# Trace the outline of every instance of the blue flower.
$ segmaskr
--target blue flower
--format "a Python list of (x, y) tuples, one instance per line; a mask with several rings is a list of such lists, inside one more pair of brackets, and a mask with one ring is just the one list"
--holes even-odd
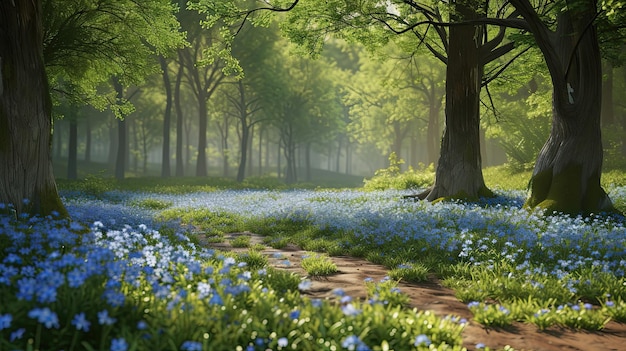
[(354, 307), (353, 304), (349, 303), (350, 304), (343, 305), (341, 308), (343, 312), (346, 316), (354, 316), (359, 315), (362, 311)]
[(470, 309), (474, 308), (479, 306), (481, 304), (477, 301), (473, 301), (469, 303), (468, 303), (467, 307)]
[(370, 349), (366, 344), (361, 341), (359, 337), (355, 335), (351, 335), (347, 337), (342, 341), (342, 347), (349, 350), (364, 351), (370, 351)]
[(181, 346), (181, 350), (186, 351), (202, 351), (202, 343), (195, 341), (185, 341)]
[(25, 328), (20, 328), (15, 331), (11, 333), (10, 338), (10, 342), (14, 342), (14, 341), (22, 338), (26, 330)]
[(37, 319), (38, 322), (43, 324), (49, 329), (53, 327), (55, 328), (59, 328), (59, 323), (58, 318), (56, 313), (52, 311), (47, 307), (43, 308), (35, 308), (28, 313), (29, 318)]
[(89, 331), (90, 323), (86, 318), (84, 313), (78, 313), (80, 314), (76, 314), (71, 322), (71, 324), (75, 326), (77, 330), (82, 330), (86, 332)]
[(128, 347), (128, 345), (125, 339), (123, 338), (116, 338), (112, 339), (111, 344), (110, 351), (127, 351)]
[(137, 324), (137, 329), (140, 330), (144, 330), (148, 328), (148, 325), (146, 321), (142, 320), (140, 320)]
[(221, 306), (223, 305), (223, 301), (220, 295), (216, 293), (215, 294), (214, 293), (209, 301), (210, 306), (211, 305), (217, 305)]
[(97, 317), (98, 315), (98, 323), (101, 325), (113, 325), (116, 321), (116, 319), (109, 316), (108, 311), (109, 310), (103, 310), (99, 312), (98, 311)]
[(298, 289), (304, 291), (304, 290), (308, 290), (310, 289), (312, 284), (310, 280), (304, 280), (300, 282), (298, 286)]
[(483, 343), (477, 343), (475, 347), (477, 348), (475, 349), (483, 349), (487, 346)]
[(295, 319), (298, 319), (300, 316), (301, 312), (299, 310), (295, 310), (291, 312), (290, 312), (289, 316), (291, 320)]
[(418, 346), (423, 344), (425, 346), (429, 346), (431, 343), (431, 341), (428, 336), (424, 334), (421, 334), (417, 336), (414, 343), (414, 346)]
[(37, 281), (33, 278), (23, 278), (17, 281), (18, 288), (17, 299), (22, 300), (31, 301), (36, 292), (38, 287)]
[(3, 314), (5, 315), (0, 315), (0, 330), (7, 329), (11, 326), (12, 319), (12, 315), (10, 314)]

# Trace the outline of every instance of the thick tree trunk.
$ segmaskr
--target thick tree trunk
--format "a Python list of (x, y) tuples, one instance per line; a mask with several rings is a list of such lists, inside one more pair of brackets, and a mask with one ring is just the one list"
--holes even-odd
[(574, 214), (582, 213), (586, 214), (614, 210), (611, 202), (600, 183), (603, 154), (601, 139), (601, 91), (602, 83), (601, 60), (595, 26), (588, 26), (595, 13), (594, 2), (590, 1), (586, 10), (576, 13), (571, 10), (559, 16), (557, 33), (553, 42), (544, 42), (540, 44), (551, 73), (553, 84), (553, 116), (550, 136), (538, 156), (531, 181), (531, 194), (526, 204), (531, 207), (540, 207), (552, 211)]
[(161, 169), (161, 177), (169, 177), (171, 172), (170, 167), (170, 127), (172, 104), (172, 92), (169, 75), (168, 65), (166, 60), (163, 56), (159, 56), (159, 60), (162, 71), (162, 76), (166, 94), (166, 104), (164, 113), (163, 128), (162, 162)]
[(42, 17), (40, 1), (0, 1), (0, 203), (12, 205), (17, 213), (26, 213), (46, 215), (55, 212), (67, 217), (67, 212), (60, 200), (53, 175), (51, 157), (51, 104), (42, 53)]
[[(482, 173), (479, 130), (480, 123), (479, 108), (480, 89), (482, 76), (482, 68), (480, 64), (479, 50), (481, 37), (480, 27), (470, 26), (451, 26), (449, 33), (448, 59), (446, 77), (446, 125), (442, 142), (440, 156), (436, 170), (435, 184), (428, 192), (420, 196), (430, 201), (441, 198), (466, 198), (473, 199), (492, 195), (491, 191), (486, 187)], [(477, 16), (475, 11), (461, 3), (457, 3), (455, 7), (461, 19), (471, 19)]]

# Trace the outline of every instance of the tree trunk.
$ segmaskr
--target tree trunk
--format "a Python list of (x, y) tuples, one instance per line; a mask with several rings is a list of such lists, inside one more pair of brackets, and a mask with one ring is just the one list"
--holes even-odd
[(12, 205), (18, 214), (25, 213), (47, 215), (55, 211), (64, 217), (68, 215), (58, 195), (52, 168), (51, 149), (51, 103), (43, 60), (42, 50), (42, 14), (40, 1), (0, 1), (0, 203)]
[[(446, 125), (442, 142), (440, 156), (436, 170), (435, 183), (432, 189), (420, 196), (430, 201), (440, 198), (465, 198), (474, 199), (493, 195), (484, 182), (481, 163), (479, 129), (480, 122), (479, 109), (479, 102), (482, 71), (480, 64), (479, 49), (482, 36), (480, 26), (450, 26), (449, 37), (448, 59), (446, 75)], [(454, 20), (469, 20), (477, 17), (476, 11), (462, 2), (456, 2), (456, 13), (461, 17)]]
[(196, 167), (196, 176), (201, 177), (205, 177), (208, 175), (207, 170), (207, 161), (206, 157), (207, 141), (207, 123), (208, 116), (206, 99), (203, 93), (201, 93), (197, 100), (198, 100), (199, 109), (198, 114), (199, 121), (198, 140), (198, 153)]
[(263, 173), (263, 147), (262, 149), (263, 143), (263, 134), (264, 128), (260, 128), (262, 129), (259, 129), (258, 138), (259, 142), (258, 143), (258, 175), (262, 175)]
[(84, 158), (86, 163), (87, 163), (91, 162), (92, 144), (92, 132), (90, 119), (91, 119), (89, 115), (88, 114), (85, 118), (85, 154)]
[(169, 75), (168, 65), (166, 60), (163, 56), (159, 56), (159, 60), (162, 71), (162, 76), (166, 94), (166, 104), (164, 113), (163, 128), (162, 162), (161, 169), (161, 177), (170, 177), (170, 127), (172, 104), (172, 92)]
[(108, 131), (108, 138), (109, 142), (108, 147), (108, 152), (107, 163), (110, 168), (114, 168), (116, 160), (117, 150), (117, 143), (118, 145), (117, 138), (118, 132), (116, 126), (117, 120), (114, 116), (115, 119), (107, 121)]
[[(126, 131), (126, 123), (125, 118), (121, 118), (117, 120), (117, 149), (115, 161), (115, 177), (118, 179), (124, 179), (125, 173), (126, 161), (127, 147), (128, 147), (126, 139), (127, 134)], [(122, 99), (123, 101), (124, 90), (122, 86), (115, 77), (112, 82), (112, 83), (116, 92), (117, 101), (121, 103)]]
[(236, 180), (239, 182), (243, 182), (245, 175), (247, 160), (248, 156), (248, 144), (250, 136), (250, 127), (248, 124), (244, 124), (245, 120), (241, 120), (242, 124), (241, 128), (242, 128), (240, 151), (240, 158)]
[(115, 167), (115, 177), (118, 179), (124, 179), (125, 174), (126, 160), (126, 151), (127, 147), (126, 136), (126, 123), (125, 119), (117, 119), (117, 127), (118, 134), (117, 141), (117, 147)]
[(77, 154), (78, 124), (77, 126), (75, 107), (70, 105), (69, 128), (68, 158), (67, 165), (67, 178), (73, 180), (77, 179)]
[(429, 116), (427, 128), (427, 146), (428, 164), (433, 164), (437, 167), (437, 155), (439, 151), (437, 147), (440, 136), (439, 117), (441, 106), (441, 98), (437, 94), (436, 82), (431, 81), (429, 94)]
[(550, 71), (553, 85), (553, 115), (550, 136), (539, 153), (531, 180), (531, 194), (526, 203), (529, 207), (540, 207), (552, 211), (574, 214), (582, 213), (586, 214), (614, 210), (610, 200), (600, 184), (601, 171), (603, 155), (600, 124), (601, 120), (602, 82), (601, 60), (595, 25), (590, 25), (595, 15), (595, 1), (587, 1), (583, 7), (579, 6), (559, 15), (556, 35), (546, 40), (547, 34), (535, 30), (533, 33), (543, 53)]
[(311, 142), (307, 142), (305, 148), (305, 173), (305, 179), (308, 183), (312, 180), (311, 167)]
[(253, 143), (255, 132), (255, 128), (253, 124), (250, 128), (249, 138), (248, 145), (248, 155), (247, 160), (248, 158), (248, 164), (246, 170), (246, 175), (250, 177), (253, 173), (253, 162), (254, 164), (253, 155)]
[(181, 51), (179, 49), (179, 70), (177, 74), (176, 79), (174, 95), (174, 99), (176, 111), (176, 169), (175, 174), (178, 178), (184, 176), (183, 146), (183, 116), (181, 103), (180, 90), (182, 78), (184, 72), (184, 68)]

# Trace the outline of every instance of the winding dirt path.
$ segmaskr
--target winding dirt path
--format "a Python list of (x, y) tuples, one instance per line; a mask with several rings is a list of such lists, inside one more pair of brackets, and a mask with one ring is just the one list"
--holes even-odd
[[(508, 345), (519, 351), (558, 351), (562, 350), (575, 351), (615, 351), (626, 350), (626, 324), (610, 322), (602, 332), (591, 332), (560, 328), (551, 328), (542, 332), (530, 324), (517, 323), (506, 329), (488, 329), (473, 321), (471, 313), (465, 304), (456, 299), (453, 290), (444, 287), (434, 278), (426, 282), (417, 284), (399, 283), (398, 288), (410, 297), (410, 306), (423, 310), (429, 310), (440, 316), (451, 315), (466, 318), (469, 322), (463, 333), (464, 346), (469, 350), (475, 350), (477, 344), (481, 343), (494, 350), (500, 350)], [(367, 293), (364, 280), (369, 277), (378, 282), (387, 275), (387, 269), (383, 266), (372, 263), (362, 259), (345, 256), (333, 256), (332, 261), (337, 265), (339, 272), (333, 275), (312, 280), (312, 287), (303, 294), (312, 298), (329, 298), (334, 296), (332, 291), (339, 287), (354, 298), (367, 298)], [(270, 265), (306, 276), (306, 272), (301, 267), (300, 262), (303, 256), (310, 253), (291, 244), (281, 249), (266, 247), (262, 252), (268, 256)], [(263, 244), (262, 236), (250, 233), (235, 233), (226, 235), (226, 242), (206, 244), (216, 249), (242, 252), (248, 249), (234, 248), (229, 244), (231, 239), (241, 235), (252, 236), (251, 244)], [(285, 264), (288, 259), (289, 265)]]

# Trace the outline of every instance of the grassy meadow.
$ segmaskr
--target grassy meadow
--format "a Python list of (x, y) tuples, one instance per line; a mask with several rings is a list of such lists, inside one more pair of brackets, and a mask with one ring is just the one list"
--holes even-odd
[[(287, 188), (270, 178), (252, 178), (242, 185), (223, 178), (132, 178), (122, 181), (91, 176), (79, 181), (59, 181), (61, 193), (72, 219), (15, 217), (10, 206), (0, 206), (0, 350), (430, 350), (463, 350), (461, 332), (468, 321), (454, 316), (437, 316), (430, 312), (409, 309), (397, 281), (420, 282), (435, 274), (472, 311), (474, 320), (486, 326), (506, 327), (515, 322), (530, 323), (541, 329), (557, 326), (600, 331), (609, 321), (626, 322), (626, 228), (622, 216), (574, 217), (530, 211), (522, 207), (530, 173), (512, 173), (505, 167), (485, 169), (486, 183), (498, 196), (471, 203), (457, 202), (430, 203), (403, 199), (432, 182), (432, 170), (381, 172), (358, 188), (332, 187), (332, 181)], [(351, 255), (387, 266), (390, 276), (382, 281), (366, 281), (371, 296), (364, 302), (337, 290), (333, 299), (318, 300), (301, 297), (300, 292), (311, 287), (308, 279), (270, 267), (266, 258), (242, 236), (233, 245), (249, 248), (247, 254), (223, 253), (200, 244), (199, 235), (213, 242), (223, 241), (226, 233), (247, 231), (263, 234), (267, 245), (278, 248), (293, 242), (312, 254), (302, 263), (311, 275), (333, 274), (332, 256)], [(607, 172), (601, 181), (618, 209), (626, 211), (626, 177), (619, 171)], [(488, 339), (478, 347), (489, 349)]]

